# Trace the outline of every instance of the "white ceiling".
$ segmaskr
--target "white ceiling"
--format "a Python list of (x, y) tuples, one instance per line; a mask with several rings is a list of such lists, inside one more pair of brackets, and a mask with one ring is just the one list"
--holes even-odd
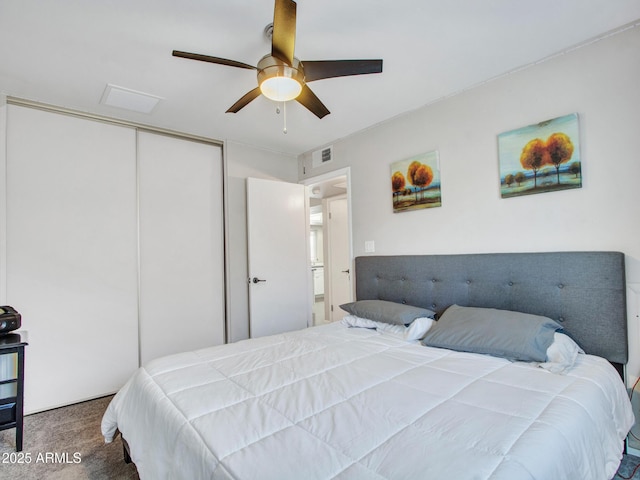
[[(221, 140), (229, 140), (296, 155), (368, 127), (631, 24), (640, 19), (639, 0), (333, 0), (298, 0), (296, 56), (302, 60), (383, 58), (383, 74), (327, 79), (309, 85), (332, 113), (320, 120), (294, 101), (287, 104), (287, 135), (283, 134), (283, 115), (275, 114), (275, 104), (262, 96), (236, 114), (224, 113), (236, 100), (257, 85), (254, 71), (171, 57), (174, 49), (222, 57), (254, 65), (271, 48), (262, 31), (273, 18), (273, 0), (0, 0), (0, 91), (6, 95)], [(163, 98), (150, 115), (99, 104), (108, 83)]]

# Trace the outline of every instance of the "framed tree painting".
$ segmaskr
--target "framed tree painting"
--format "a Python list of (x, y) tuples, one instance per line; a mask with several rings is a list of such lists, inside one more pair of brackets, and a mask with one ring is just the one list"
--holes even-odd
[(582, 184), (578, 116), (574, 113), (510, 131), (498, 135), (501, 197), (504, 198), (576, 188), (580, 188)]
[(391, 180), (393, 209), (393, 213), (419, 209), (437, 207), (441, 206), (440, 174), (438, 152), (432, 151), (391, 164)]

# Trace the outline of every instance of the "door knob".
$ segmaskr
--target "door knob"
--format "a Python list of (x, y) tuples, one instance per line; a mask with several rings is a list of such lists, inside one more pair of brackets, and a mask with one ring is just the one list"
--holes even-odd
[(343, 270), (342, 273), (346, 273), (348, 274), (350, 273), (350, 269), (346, 269), (348, 270)]
[(258, 277), (253, 277), (252, 281), (255, 285), (256, 284), (260, 282), (266, 282), (266, 280), (257, 278)]

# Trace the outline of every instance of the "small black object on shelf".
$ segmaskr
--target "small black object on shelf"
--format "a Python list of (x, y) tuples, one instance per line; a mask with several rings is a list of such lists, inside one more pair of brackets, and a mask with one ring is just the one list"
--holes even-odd
[(21, 327), (21, 315), (13, 307), (9, 306), (0, 306), (0, 335), (5, 335)]

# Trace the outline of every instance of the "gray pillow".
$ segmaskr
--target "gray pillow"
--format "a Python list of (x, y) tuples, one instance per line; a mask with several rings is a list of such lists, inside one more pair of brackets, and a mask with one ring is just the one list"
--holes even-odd
[(432, 319), (436, 312), (422, 308), (388, 301), (378, 300), (362, 300), (341, 305), (341, 308), (349, 313), (358, 317), (380, 322), (399, 325), (407, 325), (417, 318), (427, 317)]
[(428, 332), (422, 341), (424, 345), (459, 351), (487, 354), (512, 360), (545, 362), (547, 350), (554, 340), (554, 332), (563, 330), (560, 325), (547, 317), (503, 310), (452, 305), (441, 316)]

